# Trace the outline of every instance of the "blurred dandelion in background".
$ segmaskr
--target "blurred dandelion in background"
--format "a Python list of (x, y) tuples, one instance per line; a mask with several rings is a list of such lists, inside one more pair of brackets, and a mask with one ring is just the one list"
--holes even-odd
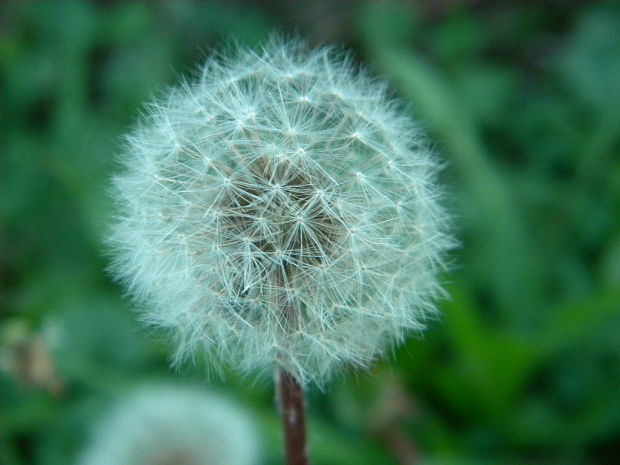
[(259, 440), (257, 431), (251, 417), (240, 407), (221, 395), (200, 389), (169, 384), (140, 387), (116, 405), (93, 429), (91, 441), (79, 457), (76, 465), (254, 465), (260, 462)]

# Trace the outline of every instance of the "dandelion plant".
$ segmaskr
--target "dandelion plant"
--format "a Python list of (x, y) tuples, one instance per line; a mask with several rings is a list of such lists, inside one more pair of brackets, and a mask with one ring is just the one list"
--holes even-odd
[(154, 385), (140, 386), (119, 402), (96, 424), (87, 447), (78, 455), (77, 465), (257, 465), (260, 455), (259, 436), (253, 420), (241, 406), (218, 394), (189, 387), (158, 383)]
[(387, 86), (356, 67), (348, 54), (332, 47), (310, 50), (301, 42), (272, 38), (258, 51), (240, 48), (208, 59), (198, 76), (179, 85), (150, 106), (138, 126), (130, 133), (121, 159), (125, 169), (115, 180), (115, 194), (121, 210), (110, 239), (115, 251), (114, 270), (140, 305), (145, 322), (168, 329), (174, 338), (176, 363), (204, 349), (214, 363), (225, 361), (247, 374), (277, 369), (286, 435), (289, 464), (307, 464), (303, 412), (303, 387), (309, 384), (323, 385), (343, 368), (363, 368), (411, 332), (422, 332), (428, 319), (437, 313), (433, 302), (441, 292), (437, 276), (442, 267), (443, 252), (452, 245), (435, 178), (439, 167), (424, 136), (402, 107), (388, 97)]

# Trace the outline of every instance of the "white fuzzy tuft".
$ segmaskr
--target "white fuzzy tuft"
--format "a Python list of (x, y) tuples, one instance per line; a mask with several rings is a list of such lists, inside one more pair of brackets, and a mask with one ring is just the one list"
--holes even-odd
[(78, 458), (77, 465), (253, 465), (260, 462), (257, 427), (244, 411), (227, 399), (215, 394), (192, 388), (162, 384), (141, 387), (117, 405), (97, 424), (90, 442)]
[(433, 301), (441, 291), (437, 279), (444, 251), (452, 245), (435, 181), (438, 166), (416, 125), (386, 96), (386, 86), (355, 70), (349, 58), (328, 47), (310, 52), (301, 44), (272, 39), (259, 53), (242, 49), (225, 59), (209, 58), (200, 77), (171, 91), (166, 98), (151, 106), (150, 113), (129, 137), (123, 161), (127, 169), (114, 180), (121, 213), (110, 240), (116, 252), (113, 268), (141, 305), (146, 321), (174, 332), (179, 361), (202, 348), (248, 372), (267, 369), (275, 363), (293, 373), (302, 382), (325, 383), (334, 371), (346, 365), (363, 367), (411, 331), (421, 331), (427, 318), (436, 313)]

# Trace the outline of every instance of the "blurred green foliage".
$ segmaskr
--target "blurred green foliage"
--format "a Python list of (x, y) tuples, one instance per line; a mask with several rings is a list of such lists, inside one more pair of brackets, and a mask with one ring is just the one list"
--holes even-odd
[(395, 92), (427, 129), (447, 164), (444, 173), (462, 246), (454, 255), (454, 271), (445, 277), (452, 298), (442, 304), (444, 315), (421, 340), (412, 339), (368, 374), (342, 376), (326, 393), (310, 392), (310, 432), (314, 463), (334, 465), (422, 464), (620, 464), (620, 156), (620, 5), (616, 2), (465, 2), (376, 3), (278, 2), (272, 4), (168, 2), (14, 2), (2, 6), (0, 45), (0, 158), (0, 464), (69, 465), (88, 438), (89, 425), (131, 386), (159, 379), (220, 385), (257, 413), (263, 427), (268, 463), (282, 463), (280, 427), (269, 380), (241, 380), (232, 371), (223, 379), (209, 377), (203, 360), (172, 373), (166, 360), (170, 352), (162, 335), (141, 327), (119, 289), (105, 272), (107, 262), (102, 242), (112, 210), (106, 191), (122, 135), (140, 113), (143, 102), (194, 69), (207, 53), (227, 39), (256, 45), (273, 30), (296, 31), (316, 45), (326, 39), (347, 43), (375, 72), (391, 80)]

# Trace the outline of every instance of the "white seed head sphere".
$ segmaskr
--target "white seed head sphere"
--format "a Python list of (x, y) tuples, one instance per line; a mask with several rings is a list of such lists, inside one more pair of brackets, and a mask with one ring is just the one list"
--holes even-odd
[(363, 367), (409, 332), (422, 330), (428, 317), (435, 314), (434, 300), (440, 292), (437, 274), (441, 270), (443, 252), (452, 245), (435, 180), (437, 165), (419, 129), (403, 111), (387, 97), (386, 86), (353, 67), (349, 56), (329, 47), (310, 52), (302, 43), (271, 39), (259, 52), (236, 48), (229, 56), (208, 59), (199, 78), (175, 88), (156, 104), (130, 136), (122, 160), (126, 170), (114, 181), (121, 212), (110, 239), (115, 251), (114, 270), (140, 304), (147, 323), (170, 329), (175, 338), (177, 362), (204, 348), (216, 359), (226, 360), (248, 373), (277, 365), (291, 372), (303, 383), (312, 381), (322, 385), (334, 371), (347, 365)]
[(163, 384), (139, 388), (118, 404), (96, 425), (90, 442), (78, 457), (77, 465), (254, 465), (260, 462), (259, 437), (253, 419), (242, 409), (227, 399), (215, 394), (192, 388)]

